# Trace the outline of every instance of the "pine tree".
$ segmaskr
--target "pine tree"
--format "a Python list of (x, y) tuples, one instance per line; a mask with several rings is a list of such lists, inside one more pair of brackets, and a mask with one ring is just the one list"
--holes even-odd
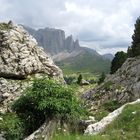
[(82, 74), (80, 74), (77, 79), (77, 84), (79, 84), (80, 86), (82, 79), (83, 79)]
[(111, 72), (109, 73), (113, 74), (114, 73), (120, 68), (127, 58), (127, 53), (126, 53), (122, 51), (120, 52), (118, 52), (116, 53), (114, 58), (111, 63)]
[(103, 71), (99, 79), (98, 84), (100, 84), (104, 82), (106, 76), (104, 72)]
[(136, 21), (134, 32), (133, 36), (132, 37), (132, 41), (133, 39), (131, 47), (128, 48), (128, 56), (130, 57), (134, 57), (140, 55), (140, 16)]

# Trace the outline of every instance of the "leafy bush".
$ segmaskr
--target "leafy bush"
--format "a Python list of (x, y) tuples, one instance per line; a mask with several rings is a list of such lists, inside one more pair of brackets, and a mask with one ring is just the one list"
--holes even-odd
[(74, 94), (73, 90), (70, 89), (64, 85), (53, 80), (43, 79), (38, 79), (40, 80), (36, 80), (33, 82), (33, 86), (27, 89), (22, 97), (14, 103), (13, 107), (12, 107), (15, 112), (24, 120), (25, 124), (27, 124), (26, 129), (27, 130), (26, 133), (30, 133), (37, 129), (45, 120), (47, 118), (52, 118), (56, 117), (61, 120), (65, 121), (78, 119), (81, 114), (83, 109), (79, 102), (74, 95)]
[(18, 140), (22, 139), (23, 135), (22, 136), (23, 132), (23, 128), (22, 130), (23, 125), (21, 121), (16, 114), (12, 113), (7, 113), (5, 114), (1, 114), (0, 116), (2, 119), (0, 121), (0, 132), (4, 132), (5, 135), (3, 136), (8, 140)]

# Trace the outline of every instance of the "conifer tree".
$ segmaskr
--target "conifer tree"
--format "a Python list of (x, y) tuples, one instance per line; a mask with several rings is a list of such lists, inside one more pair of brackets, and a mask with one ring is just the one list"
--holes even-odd
[(131, 47), (128, 48), (128, 57), (134, 57), (140, 55), (140, 16), (136, 21), (135, 26), (134, 33), (132, 37), (132, 41), (133, 39)]
[(111, 63), (111, 72), (109, 73), (113, 74), (114, 73), (120, 68), (127, 58), (127, 53), (126, 53), (122, 51), (120, 52), (118, 52), (116, 53), (114, 58)]

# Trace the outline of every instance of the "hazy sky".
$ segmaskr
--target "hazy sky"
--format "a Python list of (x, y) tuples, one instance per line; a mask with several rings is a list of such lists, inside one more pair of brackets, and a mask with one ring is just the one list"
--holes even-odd
[(12, 20), (17, 23), (24, 24), (34, 28), (50, 27), (64, 29), (67, 35), (72, 34), (76, 38), (80, 39), (80, 45), (87, 46), (96, 50), (101, 53), (114, 53), (119, 50), (125, 50), (131, 43), (131, 37), (133, 33), (134, 25), (136, 19), (140, 14), (140, 0), (0, 0), (0, 21), (5, 21)]

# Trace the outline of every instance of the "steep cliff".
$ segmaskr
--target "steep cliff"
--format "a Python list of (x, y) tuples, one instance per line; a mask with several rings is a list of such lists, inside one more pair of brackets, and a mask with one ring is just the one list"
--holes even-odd
[(31, 28), (27, 27), (23, 27), (26, 29), (27, 29), (29, 33), (35, 37), (40, 46), (43, 46), (44, 50), (48, 52), (53, 56), (59, 54), (59, 53), (65, 51), (63, 50), (70, 52), (71, 52), (80, 47), (78, 40), (74, 41), (72, 36), (65, 37), (65, 33), (64, 31), (59, 29), (47, 28), (35, 30)]

